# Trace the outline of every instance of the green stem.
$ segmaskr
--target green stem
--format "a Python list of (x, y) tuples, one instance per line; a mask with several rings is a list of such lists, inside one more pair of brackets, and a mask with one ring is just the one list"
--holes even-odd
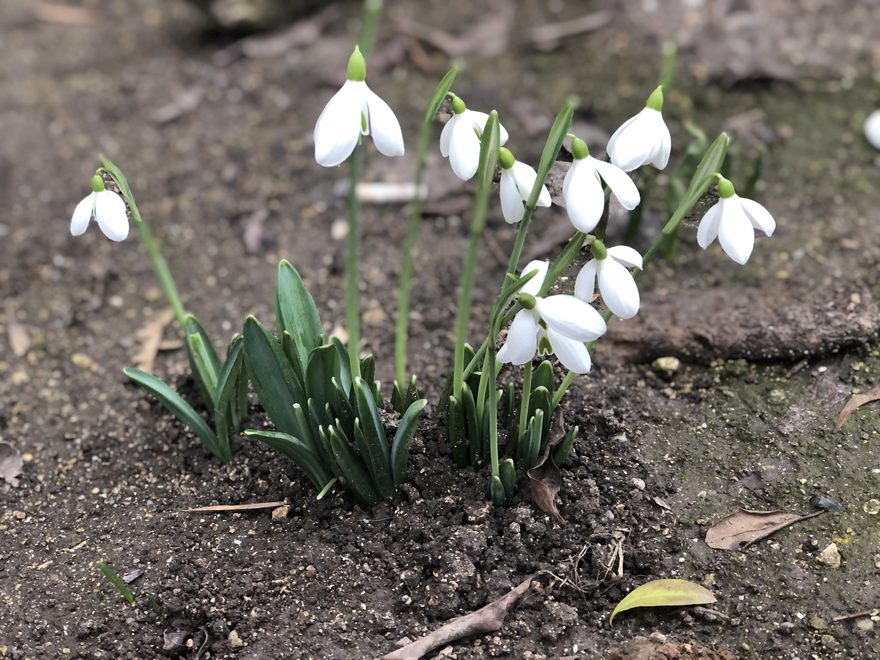
[(530, 361), (523, 366), (523, 377), (519, 420), (518, 429), (518, 438), (522, 438), (528, 423), (528, 413), (530, 401), (532, 373), (532, 362)]
[(348, 350), (352, 373), (353, 377), (360, 377), (360, 363), (359, 346), (360, 342), (359, 293), (359, 257), (361, 232), (359, 218), (360, 206), (357, 194), (357, 186), (361, 178), (363, 169), (363, 147), (359, 144), (354, 150), (350, 158), (351, 168), (350, 184), (347, 202), (347, 217), (348, 223), (347, 246), (345, 268), (346, 290), (346, 323), (348, 335)]
[(367, 57), (373, 50), (378, 29), (378, 22), (383, 6), (383, 0), (365, 0), (364, 5), (364, 10), (363, 21), (360, 35), (358, 45), (364, 57)]
[(551, 409), (554, 409), (558, 406), (567, 390), (574, 380), (577, 375), (574, 371), (568, 371), (566, 375), (554, 394), (551, 405)]

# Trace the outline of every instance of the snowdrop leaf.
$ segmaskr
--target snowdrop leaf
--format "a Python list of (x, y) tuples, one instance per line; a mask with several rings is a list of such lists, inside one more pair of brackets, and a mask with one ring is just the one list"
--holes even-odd
[(573, 102), (569, 101), (563, 107), (557, 115), (550, 130), (536, 171), (537, 177), (530, 193), (526, 207), (532, 209), (538, 204), (544, 183), (549, 173), (550, 169), (554, 164), (571, 125), (575, 106)]
[(261, 403), (272, 421), (280, 431), (297, 436), (301, 433), (293, 410), (293, 404), (306, 401), (306, 397), (289, 361), (278, 342), (255, 317), (249, 316), (244, 323), (244, 353), (248, 371), (253, 385)]
[[(545, 388), (551, 395), (551, 399), (554, 392), (554, 373), (551, 363), (547, 360), (543, 360), (533, 374), (532, 379), (532, 392), (541, 387)], [(549, 410), (544, 411), (549, 414), (553, 411)]]
[(515, 492), (516, 490), (516, 468), (512, 459), (508, 458), (503, 461), (499, 464), (499, 477), (505, 490), (506, 500), (510, 500)]
[(726, 156), (730, 138), (723, 131), (709, 147), (697, 168), (686, 192), (682, 199), (681, 205), (688, 210), (698, 201), (713, 182), (712, 175), (719, 171)]
[(571, 452), (579, 427), (575, 425), (576, 426), (570, 427), (560, 442), (552, 449), (552, 458), (554, 463), (559, 466), (563, 466), (567, 460)]
[(424, 118), (424, 123), (429, 126), (432, 123), (435, 116), (446, 97), (457, 75), (458, 71), (457, 67), (451, 67), (440, 81), (434, 93), (426, 110)]
[(329, 403), (334, 403), (336, 399), (336, 392), (331, 381), (337, 373), (337, 368), (339, 357), (334, 346), (328, 344), (315, 348), (309, 353), (305, 379), (307, 396), (315, 400), (317, 404), (322, 407)]
[(488, 196), (491, 191), (498, 160), (498, 153), (500, 146), (500, 136), (498, 115), (496, 111), (492, 111), (485, 125), (481, 139), (480, 160), (477, 176), (478, 191), (474, 206), (474, 216), (472, 223), (471, 231), (481, 233), (485, 225), (485, 211), (488, 201)]
[(257, 438), (272, 448), (282, 453), (293, 461), (307, 476), (319, 492), (325, 487), (332, 477), (326, 470), (320, 457), (300, 438), (280, 432), (249, 429), (244, 432), (245, 436)]
[(525, 454), (525, 464), (528, 469), (536, 465), (540, 453), (541, 443), (544, 436), (543, 432), (544, 422), (544, 413), (542, 409), (538, 409), (530, 420), (528, 425), (527, 438), (528, 436), (527, 451)]
[(419, 399), (411, 404), (404, 413), (394, 437), (391, 449), (391, 463), (394, 487), (399, 487), (406, 479), (411, 443), (415, 433), (420, 415), (427, 403), (427, 399)]
[(335, 348), (339, 357), (338, 366), (339, 370), (338, 375), (339, 383), (346, 394), (350, 396), (352, 387), (352, 375), (348, 352), (346, 347), (339, 338), (335, 336), (331, 338), (331, 343)]
[(314, 301), (297, 270), (287, 260), (282, 260), (278, 266), (276, 290), (276, 305), (279, 337), (286, 331), (291, 334), (303, 372), (307, 365), (309, 352), (323, 342), (323, 336), (320, 318)]
[(463, 400), (463, 407), (464, 429), (466, 436), (466, 441), (468, 445), (470, 462), (473, 465), (479, 464), (482, 460), (483, 448), (483, 420), (478, 416), (476, 404), (472, 388), (465, 385), (462, 392)]
[(459, 466), (464, 466), (469, 464), (468, 455), (468, 448), (464, 436), (464, 423), (462, 407), (461, 403), (453, 396), (449, 396), (446, 411), (446, 428), (454, 462)]
[(529, 417), (537, 416), (539, 412), (542, 414), (542, 433), (543, 437), (549, 437), (549, 431), (552, 409), (552, 395), (546, 387), (540, 386), (533, 390), (529, 404)]
[(373, 432), (364, 433), (360, 420), (356, 419), (353, 425), (355, 445), (358, 449), (365, 463), (373, 485), (379, 496), (384, 499), (392, 499), (395, 493), (390, 464), (386, 458), (387, 454), (387, 442), (384, 438), (384, 432), (382, 438), (377, 438)]
[(707, 589), (695, 583), (679, 579), (662, 579), (649, 582), (638, 587), (625, 596), (617, 605), (610, 616), (609, 623), (613, 621), (614, 617), (621, 612), (640, 607), (702, 605), (716, 602), (715, 596)]
[(364, 432), (370, 442), (370, 446), (381, 455), (387, 473), (390, 459), (388, 443), (383, 424), (380, 418), (373, 393), (369, 383), (360, 378), (356, 378), (354, 384), (357, 408), (357, 414), (363, 425)]
[(141, 218), (128, 182), (123, 172), (106, 156), (102, 154), (99, 156), (103, 167), (115, 182), (121, 193), (135, 221), (139, 222)]
[(194, 315), (188, 314), (185, 321), (185, 344), (190, 366), (206, 406), (210, 409), (214, 408), (216, 401), (216, 390), (221, 368), (220, 361), (212, 342), (206, 331)]
[(231, 459), (231, 451), (229, 445), (230, 426), (234, 430), (238, 423), (233, 397), (238, 393), (244, 359), (243, 354), (243, 339), (239, 334), (233, 339), (227, 352), (227, 359), (223, 366), (219, 376), (216, 391), (216, 400), (214, 408), (215, 431), (218, 438), (219, 449)]
[(227, 461), (228, 459), (221, 455), (215, 434), (209, 426), (189, 404), (167, 384), (156, 376), (134, 368), (125, 368), (124, 372), (129, 378), (152, 394), (163, 406), (200, 438), (207, 448), (222, 460)]
[(344, 480), (357, 499), (364, 505), (369, 507), (379, 501), (379, 497), (372, 485), (368, 474), (363, 463), (355, 454), (349, 445), (341, 436), (336, 428), (332, 426), (327, 429), (327, 436), (331, 450)]

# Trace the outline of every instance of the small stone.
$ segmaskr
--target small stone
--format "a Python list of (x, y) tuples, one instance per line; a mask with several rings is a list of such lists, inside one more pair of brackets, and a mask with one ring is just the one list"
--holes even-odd
[(821, 635), (820, 640), (823, 646), (830, 649), (833, 649), (839, 646), (839, 642), (830, 634), (825, 634)]
[(26, 371), (17, 371), (12, 374), (11, 379), (12, 385), (23, 385), (29, 381), (29, 377)]
[(671, 356), (667, 356), (663, 357), (660, 357), (654, 360), (651, 365), (654, 370), (670, 374), (679, 370), (681, 363), (677, 357)]
[(17, 510), (13, 512), (13, 516), (18, 520), (24, 520), (26, 517), (26, 513), (23, 511)]
[(631, 481), (632, 485), (638, 490), (645, 490), (646, 485), (643, 479), (637, 478), (633, 478)]
[(227, 640), (227, 645), (231, 648), (240, 648), (245, 645), (236, 630), (232, 630), (229, 634)]
[(816, 630), (822, 630), (827, 629), (828, 625), (826, 621), (820, 617), (816, 615), (811, 615), (809, 622), (811, 627)]
[(841, 564), (841, 556), (837, 544), (832, 542), (823, 550), (819, 554), (816, 558), (818, 562), (835, 569), (840, 568)]
[(282, 505), (272, 510), (271, 517), (273, 521), (277, 521), (281, 520), (286, 519), (289, 513), (289, 505)]
[(344, 240), (348, 234), (348, 225), (345, 219), (338, 219), (332, 222), (330, 232), (332, 240), (339, 241)]
[(863, 511), (870, 515), (877, 515), (880, 511), (880, 500), (872, 498), (865, 502), (863, 506)]
[(874, 626), (874, 621), (869, 618), (861, 618), (856, 621), (855, 627), (861, 632), (869, 632), (873, 630)]
[(97, 372), (99, 368), (95, 361), (86, 354), (77, 352), (71, 355), (71, 362), (78, 367), (91, 371)]
[(768, 395), (771, 402), (776, 403), (781, 403), (785, 401), (786, 397), (785, 392), (780, 389), (772, 389)]

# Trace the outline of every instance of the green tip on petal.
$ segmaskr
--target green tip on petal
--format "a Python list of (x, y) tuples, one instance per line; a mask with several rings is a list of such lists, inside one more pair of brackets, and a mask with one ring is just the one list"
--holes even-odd
[(463, 113), (467, 109), (465, 104), (463, 100), (459, 97), (454, 94), (450, 94), (452, 100), (451, 105), (453, 113), (457, 115)]
[(591, 248), (591, 252), (593, 257), (598, 260), (603, 260), (607, 258), (608, 254), (607, 249), (602, 241), (597, 239), (592, 242)]
[(356, 45), (348, 63), (347, 74), (347, 79), (353, 81), (364, 81), (366, 76), (366, 62), (358, 46)]
[(536, 301), (535, 297), (529, 294), (525, 293), (520, 293), (517, 297), (517, 302), (525, 309), (534, 309), (536, 305)]
[(659, 85), (652, 93), (649, 97), (646, 103), (646, 107), (658, 111), (662, 111), (664, 98), (663, 93), (663, 86)]
[(731, 197), (735, 194), (735, 189), (731, 181), (720, 175), (718, 175), (718, 179), (717, 188), (719, 195), (723, 200)]
[(92, 178), (92, 188), (93, 192), (102, 192), (106, 189), (102, 178), (99, 174), (95, 174)]
[(553, 353), (553, 348), (548, 338), (545, 335), (540, 338), (538, 348), (538, 352), (541, 354), (548, 354)]
[(572, 139), (571, 148), (571, 153), (576, 160), (580, 160), (589, 156), (589, 151), (585, 141), (576, 137)]
[(516, 160), (511, 151), (504, 147), (500, 147), (498, 158), (500, 166), (504, 169), (510, 169), (515, 164)]

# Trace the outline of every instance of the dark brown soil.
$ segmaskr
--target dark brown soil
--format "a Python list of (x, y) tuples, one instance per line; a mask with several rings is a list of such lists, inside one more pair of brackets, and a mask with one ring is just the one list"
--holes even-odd
[[(181, 632), (183, 658), (374, 657), (496, 599), (532, 573), (539, 577), (500, 632), (444, 649), (442, 657), (717, 657), (709, 649), (755, 658), (867, 658), (880, 656), (880, 646), (871, 616), (833, 623), (834, 616), (877, 607), (880, 531), (865, 502), (880, 497), (877, 407), (864, 407), (837, 433), (833, 420), (850, 393), (877, 385), (878, 158), (861, 137), (861, 120), (878, 103), (866, 50), (873, 41), (868, 0), (841, 12), (813, 2), (789, 21), (787, 3), (759, 3), (771, 16), (682, 33), (682, 72), (666, 104), (676, 146), (686, 144), (681, 119), (695, 119), (711, 133), (751, 114), (750, 134), (775, 136), (757, 197), (773, 210), (780, 228), (772, 240), (759, 240), (749, 266), (740, 269), (714, 248), (699, 252), (688, 224), (677, 263), (656, 262), (643, 280), (647, 332), (639, 336), (616, 322), (594, 352), (595, 372), (573, 385), (565, 419), (582, 427), (573, 459), (564, 472), (559, 507), (568, 524), (557, 526), (522, 494), (505, 510), (487, 504), (485, 474), (452, 467), (440, 427), (427, 418), (416, 439), (410, 481), (400, 502), (365, 511), (338, 493), (319, 503), (308, 481), (283, 457), (239, 437), (233, 462), (225, 467), (120, 373), (137, 349), (135, 335), (164, 305), (137, 239), (113, 245), (94, 230), (74, 241), (66, 224), (104, 150), (127, 172), (143, 214), (158, 233), (187, 304), (216, 337), (230, 338), (247, 312), (270, 318), (274, 267), (280, 257), (292, 260), (313, 290), (329, 332), (342, 324), (342, 243), (331, 238), (331, 225), (345, 214), (338, 184), (347, 173), (315, 166), (310, 143), (314, 119), (336, 84), (356, 27), (357, 4), (345, 5), (319, 41), (269, 57), (247, 57), (232, 39), (205, 31), (202, 17), (181, 2), (90, 0), (85, 24), (65, 23), (38, 1), (0, 5), (0, 290), (4, 336), (16, 318), (31, 342), (24, 357), (0, 340), (0, 439), (18, 447), (25, 461), (19, 486), (0, 485), (0, 657), (146, 658), (161, 655), (164, 641)], [(656, 79), (658, 40), (674, 28), (631, 7), (616, 11), (602, 30), (570, 40), (549, 52), (534, 51), (522, 29), (621, 4), (524, 2), (516, 3), (511, 42), (500, 54), (468, 56), (456, 89), (474, 107), (498, 107), (521, 160), (536, 160), (544, 135), (526, 136), (573, 92), (581, 96), (578, 127), (606, 133), (639, 108)], [(450, 361), (456, 292), (467, 213), (431, 215), (424, 222), (413, 303), (411, 362), (430, 401), (437, 401)], [(406, 209), (394, 206), (365, 208), (364, 335), (386, 384), (392, 373), (393, 298)], [(812, 495), (825, 495), (847, 507), (795, 525), (739, 554), (713, 551), (702, 540), (709, 524), (739, 507), (809, 512)], [(427, 75), (387, 47), (385, 70), (371, 73), (371, 85), (399, 110), (409, 145), (446, 57), (429, 50), (437, 75)], [(622, 614), (609, 628), (609, 612), (623, 595), (646, 580), (683, 577), (709, 586), (719, 599), (711, 610), (647, 609)], [(400, 18), (461, 33), (505, 3), (483, 1), (445, 5), (390, 3), (385, 39)], [(472, 335), (479, 338), (514, 235), (495, 208), (479, 273)], [(289, 515), (183, 513), (190, 506), (288, 500)], [(759, 25), (764, 57), (707, 66), (699, 52), (742, 52), (744, 25)], [(188, 396), (193, 392), (182, 350), (160, 352), (155, 369)], [(369, 153), (370, 179), (407, 180), (412, 157), (392, 162)], [(130, 608), (95, 566), (101, 559), (133, 580), (137, 605)], [(564, 212), (555, 208), (536, 217), (534, 242), (552, 235)], [(746, 287), (767, 332), (740, 305), (707, 316)], [(433, 153), (428, 180), (446, 187), (446, 163)], [(839, 569), (815, 559), (833, 541), (841, 551)], [(654, 368), (649, 361), (667, 354), (686, 359), (673, 371)], [(661, 221), (659, 197), (645, 219), (648, 229)], [(792, 300), (778, 310), (761, 291)], [(824, 60), (819, 43), (840, 45)], [(813, 50), (797, 59), (803, 34)], [(459, 195), (451, 189), (434, 207)], [(682, 327), (700, 321), (703, 333)]]

